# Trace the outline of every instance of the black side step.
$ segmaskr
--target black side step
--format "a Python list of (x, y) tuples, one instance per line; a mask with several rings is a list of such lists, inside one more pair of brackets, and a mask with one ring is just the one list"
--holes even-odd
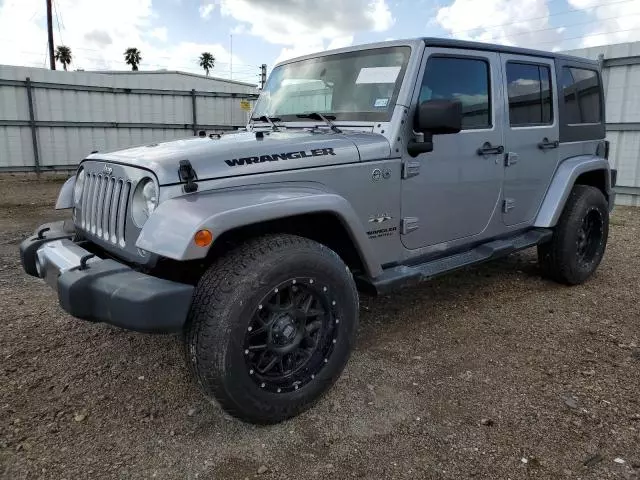
[(443, 274), (510, 254), (539, 244), (549, 240), (552, 235), (552, 229), (535, 229), (513, 237), (491, 241), (464, 252), (410, 266), (404, 265), (392, 267), (384, 270), (383, 274), (374, 279), (358, 279), (378, 294), (384, 294), (396, 289), (428, 280)]

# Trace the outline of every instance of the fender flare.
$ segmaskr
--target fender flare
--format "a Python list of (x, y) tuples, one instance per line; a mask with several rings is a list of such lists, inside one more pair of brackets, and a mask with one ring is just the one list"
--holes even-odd
[[(606, 159), (592, 155), (581, 155), (566, 159), (559, 165), (548, 188), (534, 223), (534, 227), (543, 227), (547, 228), (555, 226), (563, 210), (570, 193), (578, 177), (584, 173), (592, 171), (604, 170), (608, 173), (610, 169), (609, 163)], [(606, 183), (606, 192), (610, 196), (611, 190), (610, 175), (605, 175)]]
[(136, 242), (137, 247), (161, 256), (181, 261), (205, 258), (210, 248), (197, 247), (192, 239), (198, 230), (207, 229), (213, 233), (214, 241), (224, 233), (236, 228), (294, 216), (316, 213), (329, 213), (335, 215), (346, 229), (361, 259), (365, 269), (370, 276), (379, 276), (382, 272), (381, 265), (376, 261), (374, 253), (360, 220), (350, 204), (344, 197), (308, 184), (285, 183), (281, 184), (256, 185), (201, 192), (174, 198), (162, 202), (146, 222)]

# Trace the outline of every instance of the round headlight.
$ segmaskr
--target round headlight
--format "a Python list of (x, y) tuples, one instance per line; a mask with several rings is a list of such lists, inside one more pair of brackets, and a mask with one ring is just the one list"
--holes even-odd
[(132, 205), (132, 217), (135, 224), (140, 228), (144, 225), (150, 215), (155, 209), (158, 203), (158, 191), (154, 182), (149, 178), (145, 178), (138, 183), (133, 196)]
[(78, 205), (80, 203), (84, 187), (85, 179), (85, 172), (82, 168), (77, 174), (75, 183), (73, 196), (74, 204)]

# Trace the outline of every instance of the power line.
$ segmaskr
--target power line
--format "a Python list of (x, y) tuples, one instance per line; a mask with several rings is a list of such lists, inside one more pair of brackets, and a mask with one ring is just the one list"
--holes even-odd
[[(526, 23), (535, 20), (544, 19), (561, 15), (563, 15), (575, 12), (584, 12), (584, 9), (569, 9), (564, 11), (537, 17), (520, 20), (515, 22), (511, 22), (489, 26), (485, 26), (462, 30), (451, 31), (449, 35), (454, 35), (460, 33), (473, 32), (479, 30), (485, 30), (514, 25), (521, 23)], [(635, 2), (638, 0), (618, 0), (618, 1), (606, 3), (591, 7), (594, 10), (603, 7), (626, 3)]]
[(57, 1), (53, 0), (53, 7), (59, 34), (61, 44), (64, 45), (64, 42), (62, 36), (60, 27), (60, 23), (58, 15), (58, 11), (57, 7), (56, 2)]
[(47, 68), (46, 67), (48, 56), (48, 41), (46, 44), (45, 50), (45, 54), (43, 62), (43, 68)]
[[(522, 32), (508, 35), (509, 38), (527, 35), (534, 33), (541, 32), (558, 30), (560, 28), (566, 29), (577, 26), (581, 26), (613, 20), (617, 20), (623, 17), (619, 16), (614, 17), (602, 18), (585, 22), (574, 23), (566, 25), (559, 27), (552, 27), (541, 29), (527, 30), (526, 32)], [(640, 15), (640, 11), (639, 13), (628, 14), (624, 17), (636, 16)], [(498, 36), (492, 35), (491, 40), (499, 38)]]
[[(635, 28), (630, 29), (620, 30), (608, 32), (603, 32), (566, 38), (563, 41), (580, 39), (600, 36), (607, 35), (614, 35), (620, 33), (624, 33), (638, 30), (639, 29)], [(536, 42), (539, 44), (549, 44), (558, 43), (555, 41), (546, 41), (542, 42)]]

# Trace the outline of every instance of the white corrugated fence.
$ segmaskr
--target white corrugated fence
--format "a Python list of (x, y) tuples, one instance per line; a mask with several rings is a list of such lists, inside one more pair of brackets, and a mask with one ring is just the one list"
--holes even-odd
[(72, 167), (92, 151), (108, 151), (130, 146), (191, 136), (198, 132), (219, 133), (243, 127), (247, 120), (247, 112), (241, 108), (241, 101), (249, 101), (251, 105), (259, 93), (253, 85), (178, 72), (66, 72), (24, 67), (0, 66), (0, 171), (23, 171), (65, 169)]
[(612, 167), (618, 169), (617, 195), (616, 204), (640, 206), (640, 41), (606, 46), (594, 47), (566, 52), (570, 55), (602, 60), (604, 86), (606, 102), (607, 137), (611, 143), (610, 160)]
[[(258, 93), (253, 85), (178, 72), (64, 72), (33, 68), (0, 66), (0, 170), (26, 170), (63, 168), (74, 165), (84, 156), (94, 150), (111, 150), (143, 143), (174, 139), (192, 135), (197, 131), (220, 132), (241, 127), (247, 122), (247, 112), (241, 109), (240, 103), (243, 98), (253, 103)], [(602, 61), (606, 104), (607, 136), (611, 143), (610, 163), (618, 170), (617, 204), (640, 206), (640, 42), (574, 50), (566, 53)]]

